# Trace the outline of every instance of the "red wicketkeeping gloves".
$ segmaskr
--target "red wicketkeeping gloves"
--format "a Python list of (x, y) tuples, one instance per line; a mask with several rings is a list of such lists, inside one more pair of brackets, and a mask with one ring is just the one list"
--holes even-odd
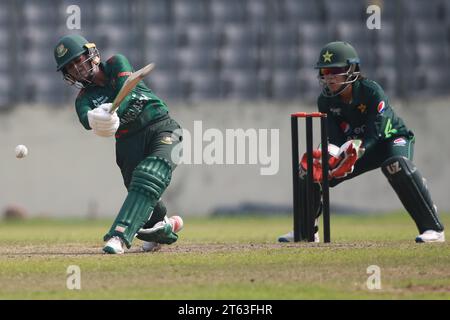
[[(316, 182), (321, 182), (322, 180), (322, 170), (321, 157), (322, 153), (320, 149), (315, 149), (317, 150), (313, 150), (312, 157), (313, 155), (313, 172), (312, 170), (313, 177), (313, 181)], [(301, 166), (300, 167), (303, 172), (307, 172), (307, 153), (304, 153), (301, 160), (300, 164)]]
[[(364, 150), (361, 146), (361, 140), (349, 140), (339, 148), (331, 143), (328, 149), (329, 156), (328, 158), (329, 170), (328, 179), (339, 178), (343, 178), (354, 171), (354, 165), (359, 158), (364, 154)], [(312, 154), (313, 160), (313, 169), (312, 173), (314, 182), (321, 182), (323, 178), (322, 175), (322, 163), (321, 161), (322, 153), (320, 149), (315, 149)], [(305, 153), (302, 157), (300, 164), (300, 168), (305, 173), (307, 169), (307, 154)]]

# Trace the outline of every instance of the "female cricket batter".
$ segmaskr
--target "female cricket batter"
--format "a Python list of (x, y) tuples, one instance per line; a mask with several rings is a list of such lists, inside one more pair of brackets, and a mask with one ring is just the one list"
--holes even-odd
[[(419, 234), (416, 238), (416, 242), (445, 242), (444, 227), (439, 218), (436, 207), (432, 200), (424, 179), (413, 162), (414, 133), (405, 126), (402, 119), (395, 114), (383, 90), (376, 82), (365, 78), (360, 74), (359, 58), (354, 48), (346, 42), (331, 42), (322, 49), (315, 68), (319, 70), (319, 81), (322, 87), (322, 92), (318, 99), (318, 110), (328, 115), (329, 144), (340, 146), (341, 155), (330, 153), (330, 186), (333, 187), (344, 181), (374, 169), (380, 168), (418, 228)], [(319, 165), (313, 169), (315, 196), (314, 206), (318, 216), (321, 210), (320, 196), (321, 166)], [(293, 231), (278, 238), (280, 242), (293, 242)], [(314, 154), (316, 166), (320, 160), (319, 152)], [(315, 240), (318, 241), (317, 222)], [(306, 166), (302, 160), (301, 172)], [(300, 178), (300, 183), (304, 184), (304, 179)]]
[(53, 51), (57, 66), (57, 71), (61, 71), (65, 80), (70, 84), (81, 89), (75, 103), (77, 114), (82, 125), (88, 130), (101, 137), (116, 136), (116, 161), (121, 171), (128, 194), (116, 218), (109, 231), (104, 237), (105, 245), (102, 251), (112, 254), (124, 254), (124, 247), (130, 248), (135, 236), (144, 241), (143, 251), (153, 251), (159, 248), (161, 243), (170, 244), (176, 241), (179, 236), (175, 233), (182, 228), (182, 220), (178, 217), (166, 218), (166, 209), (160, 198), (170, 182), (172, 173), (176, 166), (171, 157), (171, 151), (181, 141), (181, 137), (173, 132), (181, 127), (169, 116), (166, 104), (161, 100), (141, 81), (124, 100), (113, 114), (109, 113), (113, 101), (127, 78), (134, 70), (125, 56), (121, 55), (114, 55), (105, 62), (101, 61), (99, 53), (95, 45), (79, 35), (69, 35), (61, 38)]

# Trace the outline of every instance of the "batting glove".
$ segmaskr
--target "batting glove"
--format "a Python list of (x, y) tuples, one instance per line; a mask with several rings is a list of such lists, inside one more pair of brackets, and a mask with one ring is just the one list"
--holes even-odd
[(120, 125), (120, 120), (116, 112), (112, 114), (109, 113), (110, 107), (111, 109), (112, 104), (103, 104), (98, 107), (92, 110), (88, 111), (87, 115), (88, 117), (89, 124), (94, 133), (99, 136), (104, 137), (109, 137), (114, 135)]

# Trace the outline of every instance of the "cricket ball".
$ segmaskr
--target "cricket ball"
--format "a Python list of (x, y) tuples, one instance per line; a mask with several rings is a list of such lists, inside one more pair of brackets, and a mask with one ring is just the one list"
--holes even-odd
[(176, 233), (182, 229), (183, 227), (183, 221), (181, 217), (179, 216), (173, 216), (169, 218), (169, 220), (172, 226), (173, 232)]
[(16, 158), (23, 158), (27, 156), (28, 152), (28, 150), (26, 146), (24, 145), (17, 145), (15, 149), (15, 152)]

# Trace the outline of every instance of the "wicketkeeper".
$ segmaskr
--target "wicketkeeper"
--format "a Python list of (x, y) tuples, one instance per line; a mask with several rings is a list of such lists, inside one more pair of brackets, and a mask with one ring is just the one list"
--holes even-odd
[[(418, 228), (419, 234), (416, 238), (415, 242), (445, 242), (444, 227), (439, 218), (436, 205), (432, 201), (426, 182), (412, 161), (415, 140), (413, 132), (407, 128), (403, 120), (395, 114), (384, 91), (377, 83), (362, 76), (360, 72), (360, 60), (354, 48), (346, 42), (331, 42), (322, 49), (315, 68), (319, 70), (319, 81), (322, 87), (322, 92), (318, 99), (318, 110), (328, 115), (330, 187), (374, 169), (380, 168)], [(321, 214), (321, 203), (320, 198), (322, 175), (320, 150), (315, 150), (313, 154), (314, 206), (317, 217)], [(306, 155), (301, 159), (300, 190), (305, 190)], [(293, 231), (278, 238), (280, 242), (293, 242)], [(319, 242), (318, 230), (316, 218), (315, 240)], [(306, 201), (306, 195), (304, 191), (299, 196), (301, 201)]]
[(112, 102), (128, 77), (134, 70), (125, 56), (116, 54), (105, 62), (101, 61), (99, 52), (94, 43), (90, 43), (84, 38), (78, 35), (68, 35), (60, 39), (54, 50), (54, 55), (57, 65), (57, 71), (61, 71), (65, 81), (81, 89), (75, 102), (76, 110), (81, 124), (88, 130), (92, 130), (93, 134), (103, 137), (116, 136), (116, 161), (121, 171), (128, 194), (116, 218), (109, 231), (104, 237), (106, 244), (103, 249), (106, 253), (117, 254), (124, 253), (125, 247), (130, 248), (135, 236), (144, 241), (143, 251), (156, 251), (162, 244), (170, 244), (178, 240), (177, 232), (181, 229), (183, 223), (180, 217), (166, 218), (166, 209), (160, 198), (170, 183), (173, 170), (177, 167), (171, 156), (172, 149), (181, 142), (180, 125), (169, 116), (166, 104), (160, 99), (141, 81), (123, 101), (115, 113), (110, 114)]

